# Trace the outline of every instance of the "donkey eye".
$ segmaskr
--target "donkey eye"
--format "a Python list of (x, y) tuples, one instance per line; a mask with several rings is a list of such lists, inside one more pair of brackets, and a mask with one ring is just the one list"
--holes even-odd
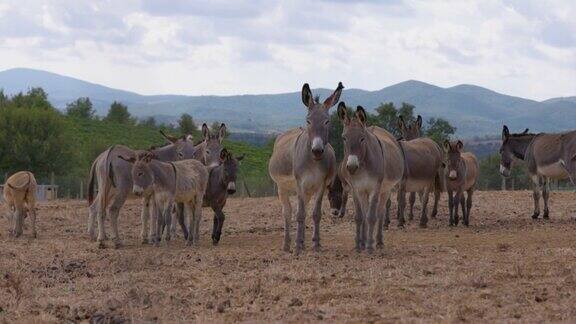
[(345, 143), (346, 140), (346, 137), (343, 136), (342, 139)]
[(306, 120), (307, 124), (310, 125), (311, 123), (311, 121), (310, 120)]
[(328, 120), (327, 119), (324, 123), (324, 125), (328, 125), (330, 121)]
[(143, 172), (139, 172), (137, 175), (139, 176), (137, 177), (140, 177), (144, 175), (144, 173)]
[(206, 150), (206, 154), (210, 154), (210, 151), (208, 150)]
[(361, 143), (365, 141), (365, 139), (363, 136), (360, 140)]

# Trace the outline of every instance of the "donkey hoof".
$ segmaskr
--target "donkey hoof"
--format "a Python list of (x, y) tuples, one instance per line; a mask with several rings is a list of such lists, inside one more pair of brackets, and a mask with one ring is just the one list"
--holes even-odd
[(419, 226), (421, 228), (427, 228), (427, 223), (420, 223)]
[(313, 251), (316, 252), (321, 252), (321, 245), (319, 244), (313, 246)]
[(368, 254), (373, 254), (374, 250), (375, 249), (371, 246), (369, 247), (367, 247), (366, 250)]
[(101, 249), (105, 249), (106, 247), (106, 246), (103, 240), (99, 240), (98, 243), (98, 248)]
[(290, 248), (290, 244), (288, 242), (286, 245), (286, 242), (283, 246), (282, 250), (285, 252), (289, 253), (290, 252), (291, 252)]
[(379, 249), (383, 249), (384, 247), (384, 243), (382, 242), (377, 242), (376, 244), (376, 248)]
[(37, 233), (35, 232), (34, 233), (33, 231), (32, 236), (35, 240), (37, 237)]
[(148, 245), (149, 243), (149, 242), (147, 238), (142, 238), (141, 243), (143, 245)]
[(539, 215), (539, 213), (535, 213), (532, 215), (532, 219), (538, 219)]

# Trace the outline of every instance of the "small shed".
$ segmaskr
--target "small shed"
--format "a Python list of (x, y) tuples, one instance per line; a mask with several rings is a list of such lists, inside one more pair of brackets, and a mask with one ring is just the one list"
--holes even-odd
[[(58, 198), (58, 186), (56, 185), (37, 185), (36, 194), (37, 201), (45, 201), (54, 200)], [(0, 185), (0, 201), (3, 201), (3, 195), (4, 185)]]

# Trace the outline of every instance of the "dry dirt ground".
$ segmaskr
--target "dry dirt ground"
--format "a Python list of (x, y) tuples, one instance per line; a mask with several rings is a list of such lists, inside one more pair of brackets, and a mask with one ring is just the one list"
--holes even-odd
[(372, 255), (353, 252), (353, 223), (350, 213), (343, 219), (333, 219), (325, 210), (321, 229), (323, 249), (319, 254), (310, 250), (311, 228), (306, 231), (307, 251), (298, 257), (281, 251), (283, 233), (279, 202), (275, 198), (231, 199), (226, 209), (228, 217), (221, 243), (214, 248), (209, 240), (213, 213), (205, 208), (200, 247), (186, 247), (180, 237), (159, 247), (141, 245), (139, 237), (140, 223), (138, 201), (132, 201), (122, 210), (120, 223), (124, 247), (100, 249), (85, 234), (87, 209), (83, 201), (63, 201), (44, 203), (39, 206), (39, 239), (32, 239), (26, 230), (24, 237), (16, 239), (7, 236), (7, 220), (0, 220), (0, 322), (129, 321), (137, 322), (242, 321), (260, 322), (279, 321), (395, 322), (512, 321), (530, 322), (553, 321), (576, 321), (576, 222), (573, 217), (576, 211), (576, 193), (569, 192), (551, 193), (551, 221), (531, 220), (531, 192), (477, 192), (470, 228), (448, 228), (445, 196), (442, 201), (439, 219), (430, 221), (428, 229), (419, 229), (415, 220), (405, 229), (397, 229), (394, 222), (385, 235), (385, 248)]

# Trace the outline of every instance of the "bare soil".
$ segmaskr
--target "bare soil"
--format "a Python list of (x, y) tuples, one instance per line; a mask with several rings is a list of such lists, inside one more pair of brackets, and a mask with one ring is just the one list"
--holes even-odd
[(8, 220), (0, 218), (0, 322), (127, 321), (139, 322), (230, 321), (310, 321), (325, 320), (341, 322), (375, 321), (380, 322), (451, 322), (455, 321), (506, 322), (576, 321), (576, 222), (573, 217), (576, 210), (576, 194), (569, 192), (551, 193), (551, 220), (531, 220), (532, 202), (531, 191), (515, 192), (476, 192), (470, 227), (448, 228), (446, 197), (442, 200), (439, 218), (431, 220), (427, 229), (420, 229), (416, 218), (404, 229), (397, 229), (395, 220), (385, 235), (385, 247), (372, 255), (354, 253), (354, 228), (351, 212), (343, 219), (334, 219), (325, 208), (321, 231), (323, 250), (318, 253), (311, 251), (311, 227), (306, 232), (307, 250), (300, 256), (282, 252), (283, 226), (280, 204), (276, 198), (231, 199), (226, 208), (227, 218), (221, 244), (215, 247), (211, 243), (212, 212), (205, 208), (200, 246), (186, 247), (181, 237), (159, 247), (140, 244), (139, 201), (130, 201), (122, 211), (120, 222), (124, 247), (100, 249), (84, 234), (87, 215), (86, 203), (82, 201), (58, 201), (39, 204), (39, 239), (31, 239), (29, 230), (19, 239), (8, 237)]

